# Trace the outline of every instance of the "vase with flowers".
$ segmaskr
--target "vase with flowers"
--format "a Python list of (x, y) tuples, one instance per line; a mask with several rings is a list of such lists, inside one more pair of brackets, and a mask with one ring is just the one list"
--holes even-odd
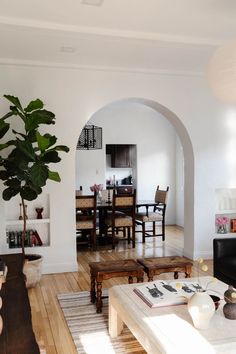
[(92, 186), (90, 186), (90, 189), (93, 193), (94, 191), (97, 197), (97, 201), (100, 202), (102, 201), (102, 196), (103, 184), (95, 184)]
[(222, 234), (227, 233), (227, 226), (229, 221), (228, 217), (224, 216), (218, 216), (217, 218), (216, 216), (216, 221), (215, 221), (217, 229), (217, 233), (218, 233)]

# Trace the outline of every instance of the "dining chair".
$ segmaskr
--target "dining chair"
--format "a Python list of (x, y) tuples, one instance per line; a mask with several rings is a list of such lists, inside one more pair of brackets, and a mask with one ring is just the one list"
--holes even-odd
[[(93, 250), (96, 249), (96, 220), (97, 200), (95, 192), (93, 195), (80, 195), (76, 196), (76, 226), (77, 240), (77, 244), (82, 243), (88, 243)], [(88, 238), (89, 235), (89, 240)]]
[[(111, 228), (112, 236), (112, 249), (116, 248), (115, 247), (116, 234), (117, 230), (122, 230), (123, 234), (123, 239), (128, 239), (128, 245), (132, 240), (132, 247), (135, 248), (135, 220), (136, 198), (136, 190), (129, 194), (120, 195), (113, 191), (112, 208), (112, 212), (107, 216), (106, 223), (108, 229)], [(125, 238), (127, 229), (127, 238)]]
[[(150, 206), (146, 205), (146, 210), (141, 212), (137, 211), (135, 216), (136, 224), (142, 226), (142, 242), (145, 243), (145, 238), (148, 237), (162, 236), (162, 240), (165, 241), (165, 218), (167, 202), (167, 198), (169, 189), (169, 186), (167, 186), (166, 190), (160, 190), (158, 185), (156, 190), (155, 197), (155, 201), (156, 205), (154, 206), (152, 211), (149, 210)], [(161, 223), (161, 233), (156, 234), (156, 223)], [(148, 229), (147, 231), (146, 227), (146, 223), (152, 223), (152, 230)], [(140, 232), (138, 231), (136, 230), (136, 232)]]

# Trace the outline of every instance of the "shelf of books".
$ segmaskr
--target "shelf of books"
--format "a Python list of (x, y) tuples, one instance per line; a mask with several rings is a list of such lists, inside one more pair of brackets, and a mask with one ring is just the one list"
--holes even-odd
[[(42, 194), (34, 201), (29, 202), (29, 201), (26, 202), (27, 206), (27, 212), (26, 229), (27, 229), (24, 242), (24, 247), (45, 247), (50, 246), (50, 229), (49, 196), (48, 194)], [(15, 197), (5, 204), (5, 220), (6, 238), (5, 249), (13, 251), (16, 250), (16, 253), (21, 248), (22, 242), (23, 225), (22, 214), (22, 207), (20, 202), (20, 198)], [(39, 216), (38, 210), (42, 211)]]

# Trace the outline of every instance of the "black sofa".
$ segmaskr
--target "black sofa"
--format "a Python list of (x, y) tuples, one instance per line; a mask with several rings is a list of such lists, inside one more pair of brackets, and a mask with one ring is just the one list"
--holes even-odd
[(215, 277), (229, 285), (233, 285), (236, 289), (236, 237), (231, 238), (217, 238), (213, 240), (213, 267), (214, 277)]
[(31, 310), (24, 278), (22, 271), (23, 263), (23, 258), (22, 254), (10, 254), (8, 255), (0, 255), (0, 258), (5, 261), (8, 267), (8, 271), (6, 281), (3, 285), (0, 294), (3, 304), (0, 311), (3, 321), (3, 330), (0, 336), (0, 354), (39, 354), (40, 352), (32, 327)]

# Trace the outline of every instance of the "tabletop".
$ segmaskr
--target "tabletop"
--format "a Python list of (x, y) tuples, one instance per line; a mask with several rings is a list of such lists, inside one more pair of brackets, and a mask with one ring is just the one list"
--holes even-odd
[[(109, 289), (109, 304), (110, 308), (109, 329), (111, 335), (116, 336), (122, 327), (121, 323), (116, 320), (116, 313), (118, 314), (118, 318), (127, 325), (148, 353), (171, 353), (175, 354), (180, 353), (182, 354), (187, 353), (224, 353), (231, 354), (236, 353), (236, 321), (231, 321), (225, 318), (223, 312), (223, 306), (225, 302), (222, 300), (218, 309), (211, 320), (210, 327), (206, 330), (198, 330), (193, 327), (192, 321), (185, 305), (168, 306), (155, 308), (151, 308), (133, 291), (137, 284), (124, 285), (114, 286)], [(211, 293), (217, 292), (223, 299), (223, 294), (228, 286), (224, 283), (219, 281), (210, 285)], [(199, 282), (203, 285), (210, 281), (211, 277), (201, 277)], [(189, 278), (180, 280), (177, 281), (199, 281), (199, 278)]]

